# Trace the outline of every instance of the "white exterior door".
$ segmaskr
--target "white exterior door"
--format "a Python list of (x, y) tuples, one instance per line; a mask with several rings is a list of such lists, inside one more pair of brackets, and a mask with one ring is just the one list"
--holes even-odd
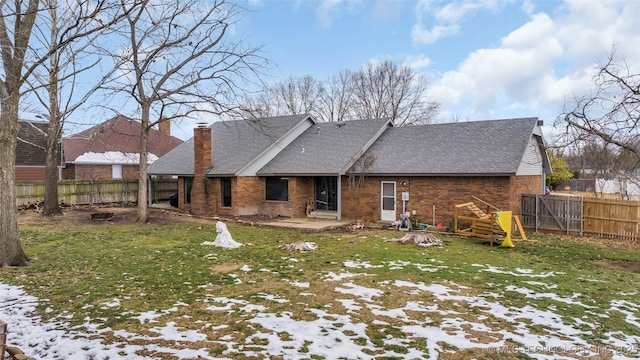
[(392, 181), (381, 181), (381, 221), (396, 221), (396, 182)]

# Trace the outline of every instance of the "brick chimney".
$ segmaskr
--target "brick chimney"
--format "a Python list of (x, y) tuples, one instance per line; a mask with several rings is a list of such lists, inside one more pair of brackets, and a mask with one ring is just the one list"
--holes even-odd
[(164, 119), (158, 123), (158, 126), (159, 132), (168, 136), (171, 136), (171, 124), (169, 120)]
[(206, 180), (205, 171), (212, 166), (211, 145), (211, 129), (205, 125), (199, 124), (194, 130), (194, 137), (193, 141), (194, 149), (194, 178), (191, 193), (191, 214), (199, 216), (207, 216), (208, 212), (206, 184)]

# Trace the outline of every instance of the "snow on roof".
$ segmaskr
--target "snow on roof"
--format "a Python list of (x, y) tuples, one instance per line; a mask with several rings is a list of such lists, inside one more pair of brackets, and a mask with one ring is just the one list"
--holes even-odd
[(24, 112), (26, 113), (20, 113), (19, 116), (19, 120), (26, 121), (43, 123), (47, 123), (50, 121), (49, 120), (48, 116), (44, 114), (32, 113)]
[[(84, 153), (76, 158), (73, 162), (74, 164), (89, 165), (112, 164), (131, 165), (135, 165), (139, 164), (140, 158), (140, 154), (136, 153), (126, 153), (115, 151), (102, 152), (104, 153), (88, 152)], [(147, 163), (151, 164), (159, 158), (155, 154), (149, 153)]]

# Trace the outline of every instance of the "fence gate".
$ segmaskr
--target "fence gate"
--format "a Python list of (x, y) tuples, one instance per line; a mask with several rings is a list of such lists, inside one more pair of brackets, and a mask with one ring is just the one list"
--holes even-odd
[(537, 195), (522, 195), (521, 200), (521, 210), (520, 215), (523, 227), (531, 229), (548, 231), (561, 232), (566, 234), (579, 235), (583, 235), (583, 198), (578, 196)]

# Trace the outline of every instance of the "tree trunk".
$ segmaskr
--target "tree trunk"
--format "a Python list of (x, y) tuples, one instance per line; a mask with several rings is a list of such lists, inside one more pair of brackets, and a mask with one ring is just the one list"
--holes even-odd
[(47, 90), (49, 97), (49, 126), (47, 135), (45, 172), (45, 193), (43, 215), (46, 216), (61, 215), (62, 212), (58, 202), (58, 170), (60, 146), (60, 142), (62, 123), (58, 102), (58, 76), (60, 72), (59, 65), (59, 54), (55, 46), (58, 33), (56, 8), (54, 6), (50, 11), (52, 20), (51, 25), (51, 44), (55, 51), (50, 57), (49, 78), (49, 83), (47, 86)]
[(148, 147), (149, 117), (149, 107), (142, 106), (142, 111), (141, 122), (140, 145), (139, 171), (138, 182), (138, 193), (137, 216), (137, 222), (144, 223), (148, 221), (148, 193), (147, 195), (148, 187), (148, 173), (147, 169), (148, 153)]
[(62, 211), (59, 205), (58, 198), (58, 173), (59, 157), (61, 152), (60, 145), (61, 124), (60, 117), (57, 105), (57, 87), (50, 91), (50, 119), (45, 152), (46, 157), (45, 172), (45, 192), (43, 216), (48, 216), (61, 215)]
[(62, 211), (59, 205), (58, 198), (58, 161), (59, 147), (57, 143), (57, 139), (54, 139), (55, 143), (50, 144), (51, 130), (49, 130), (48, 134), (46, 154), (45, 179), (45, 188), (44, 201), (43, 216), (49, 216), (62, 215)]
[(0, 98), (0, 190), (0, 236), (0, 267), (15, 266), (27, 266), (28, 259), (23, 250), (21, 245), (17, 219), (15, 177), (15, 164), (18, 126), (18, 116), (17, 112), (19, 97), (17, 93), (6, 94), (6, 92)]

